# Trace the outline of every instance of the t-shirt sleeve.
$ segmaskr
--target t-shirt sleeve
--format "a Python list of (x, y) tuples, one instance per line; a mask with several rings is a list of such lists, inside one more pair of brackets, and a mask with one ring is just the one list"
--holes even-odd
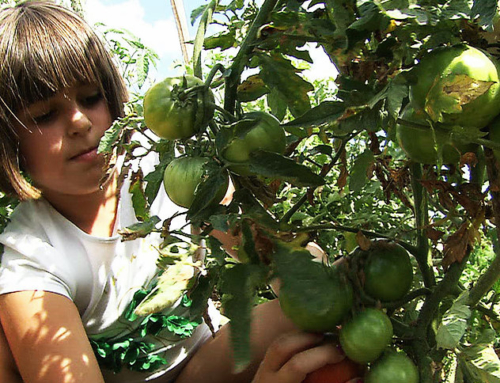
[(63, 295), (73, 300), (75, 295), (75, 281), (72, 277), (67, 258), (62, 255), (53, 246), (37, 237), (30, 235), (14, 234), (6, 236), (4, 232), (2, 243), (4, 243), (4, 251), (1, 259), (0, 276), (0, 294), (4, 294), (18, 291), (39, 290), (51, 292)]

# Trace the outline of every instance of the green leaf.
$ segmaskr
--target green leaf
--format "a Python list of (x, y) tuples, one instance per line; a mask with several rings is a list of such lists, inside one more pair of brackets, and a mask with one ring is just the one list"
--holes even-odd
[(119, 120), (115, 120), (109, 129), (107, 129), (99, 143), (98, 149), (98, 153), (112, 153), (115, 144), (118, 140), (122, 131), (123, 127), (123, 123)]
[(315, 127), (326, 125), (336, 124), (338, 118), (342, 116), (345, 113), (346, 107), (345, 103), (341, 101), (324, 101), (317, 106), (309, 110), (301, 116), (292, 120), (282, 126), (287, 130), (292, 127), (300, 127), (304, 128)]
[(223, 51), (227, 49), (235, 47), (237, 43), (236, 40), (235, 31), (230, 31), (227, 33), (220, 33), (216, 35), (210, 36), (205, 38), (204, 43), (204, 49), (209, 50), (219, 48)]
[(465, 303), (464, 295), (463, 295), (455, 301), (450, 309), (445, 313), (437, 331), (436, 337), (437, 347), (444, 349), (452, 350), (459, 346), (461, 340), (465, 333), (468, 326), (468, 321), (471, 316), (471, 310)]
[(161, 221), (159, 217), (153, 216), (142, 222), (137, 223), (129, 226), (119, 231), (119, 234), (123, 236), (124, 240), (132, 240), (137, 238), (141, 238), (145, 237), (151, 233), (156, 230), (156, 225)]
[(200, 17), (205, 11), (206, 9), (209, 5), (205, 5), (207, 4), (203, 5), (202, 5), (194, 9), (191, 13), (191, 24), (194, 25), (196, 21), (196, 19)]
[(283, 120), (286, 115), (287, 111), (287, 105), (286, 101), (282, 96), (280, 92), (275, 88), (271, 88), (271, 91), (267, 95), (267, 102), (270, 108), (273, 115), (281, 121)]
[(286, 101), (289, 109), (293, 116), (297, 117), (303, 114), (310, 109), (310, 102), (308, 92), (313, 91), (314, 87), (309, 82), (305, 80), (297, 74), (297, 69), (292, 65), (291, 61), (284, 58), (283, 56), (275, 54), (269, 55), (259, 54), (258, 57), (261, 70), (260, 75), (267, 86), (271, 88), (275, 87), (277, 90)]
[(316, 187), (321, 185), (325, 182), (323, 178), (313, 172), (306, 166), (298, 163), (287, 157), (282, 156), (278, 154), (261, 150), (250, 153), (250, 171), (256, 174), (285, 181), (291, 183), (292, 185), (304, 187)]
[(464, 374), (468, 378), (470, 382), (477, 382), (500, 383), (500, 362), (499, 358), (491, 344), (487, 346), (483, 344), (465, 348), (459, 355), (458, 362)]
[(133, 174), (131, 178), (131, 183), (129, 188), (129, 192), (131, 193), (132, 202), (135, 214), (138, 220), (143, 221), (147, 220), (149, 217), (149, 206), (144, 192), (143, 183), (142, 172), (137, 174)]
[(214, 205), (220, 201), (215, 201), (215, 200), (219, 193), (221, 185), (227, 185), (228, 179), (227, 171), (213, 162), (209, 162), (204, 166), (205, 174), (201, 183), (197, 186), (194, 199), (191, 206), (188, 211), (187, 214), (188, 219), (195, 221), (200, 219), (204, 215), (204, 210), (210, 207), (210, 205)]
[(207, 308), (209, 299), (210, 299), (213, 292), (213, 290), (219, 270), (216, 268), (212, 268), (208, 274), (200, 276), (194, 289), (190, 293), (190, 297), (192, 301), (190, 308), (189, 314), (191, 319), (199, 319), (203, 314)]
[(474, 0), (471, 12), (471, 17), (474, 18), (479, 17), (480, 25), (484, 28), (489, 31), (493, 31), (494, 22), (498, 14), (498, 4), (497, 0)]
[(233, 352), (234, 366), (234, 372), (237, 373), (245, 369), (252, 360), (252, 353), (250, 341), (251, 317), (256, 288), (264, 283), (267, 275), (267, 270), (259, 266), (251, 264), (236, 264), (230, 268), (226, 269), (222, 276), (222, 283), (221, 288), (223, 293), (222, 302), (222, 306), (225, 314), (230, 320), (230, 339)]
[(147, 182), (145, 190), (145, 196), (149, 204), (152, 204), (162, 186), (163, 178), (165, 169), (167, 165), (166, 163), (161, 163), (156, 165), (154, 171), (145, 176), (144, 179)]
[(144, 84), (147, 78), (149, 70), (149, 61), (147, 58), (147, 53), (143, 52), (140, 53), (137, 59), (136, 65), (137, 79), (137, 84), (140, 89)]
[(366, 150), (358, 156), (355, 161), (354, 165), (352, 169), (349, 183), (349, 187), (351, 191), (356, 192), (360, 192), (363, 187), (366, 183), (368, 179), (367, 175), (367, 171), (374, 161), (374, 155), (370, 150)]
[(253, 101), (257, 99), (270, 92), (270, 90), (265, 84), (259, 75), (252, 75), (246, 79), (238, 86), (237, 91), (237, 97), (240, 102), (246, 102)]

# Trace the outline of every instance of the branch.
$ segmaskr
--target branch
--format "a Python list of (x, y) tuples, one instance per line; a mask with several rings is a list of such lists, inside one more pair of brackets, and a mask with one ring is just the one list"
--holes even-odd
[(415, 332), (415, 338), (412, 344), (419, 369), (421, 382), (432, 382), (432, 367), (433, 362), (429, 354), (432, 346), (427, 341), (429, 333), (430, 327), (437, 314), (440, 304), (446, 296), (453, 294), (468, 260), (468, 254), (461, 263), (455, 263), (450, 266), (447, 272), (432, 294), (427, 296), (420, 311)]
[(378, 238), (391, 240), (400, 245), (408, 251), (413, 254), (417, 251), (416, 247), (408, 243), (388, 236), (384, 234), (379, 233), (365, 230), (359, 228), (355, 228), (342, 225), (330, 224), (322, 224), (318, 225), (314, 225), (305, 227), (301, 227), (292, 229), (292, 231), (299, 232), (304, 232), (324, 230), (331, 230), (344, 231), (349, 232), (356, 233), (360, 232), (367, 237), (374, 238)]
[(422, 175), (422, 168), (420, 164), (416, 163), (412, 163), (410, 166), (411, 180), (414, 198), (414, 205), (417, 235), (417, 251), (413, 254), (417, 261), (426, 287), (431, 288), (436, 284), (435, 277), (432, 266), (432, 260), (429, 249), (429, 244), (423, 228), (428, 224), (428, 210), (426, 194), (420, 182)]
[(224, 103), (224, 108), (231, 113), (234, 113), (237, 90), (241, 75), (244, 69), (250, 55), (254, 48), (254, 44), (258, 31), (262, 25), (266, 23), (270, 13), (274, 8), (278, 0), (265, 0), (251, 26), (243, 42), (240, 49), (234, 59), (230, 69), (228, 77), (226, 79), (226, 87)]

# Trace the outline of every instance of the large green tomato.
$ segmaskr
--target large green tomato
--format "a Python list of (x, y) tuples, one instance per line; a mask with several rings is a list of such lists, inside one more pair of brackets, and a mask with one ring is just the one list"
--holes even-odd
[(184, 76), (180, 77), (169, 77), (154, 85), (146, 92), (143, 103), (144, 109), (144, 119), (146, 126), (150, 129), (157, 135), (162, 138), (173, 140), (178, 139), (185, 139), (190, 137), (206, 128), (214, 113), (214, 98), (211, 91), (199, 90), (181, 97), (180, 94), (183, 90), (199, 85), (203, 85), (203, 81), (196, 77), (192, 76)]
[(438, 152), (440, 153), (442, 162), (446, 164), (454, 164), (459, 162), (462, 155), (468, 152), (475, 152), (477, 147), (473, 144), (456, 143), (452, 138), (452, 131), (446, 128), (446, 125), (436, 123), (433, 131), (430, 126), (425, 127), (426, 123), (425, 118), (417, 117), (410, 104), (404, 111), (401, 117), (402, 120), (421, 125), (423, 127), (419, 127), (403, 124), (396, 124), (396, 138), (400, 146), (410, 159), (416, 162), (424, 164), (434, 164), (438, 162)]
[(419, 376), (418, 369), (408, 356), (402, 352), (389, 351), (384, 354), (381, 359), (375, 362), (371, 367), (365, 378), (365, 383), (419, 383)]
[[(315, 262), (313, 266), (317, 268), (317, 278), (314, 280), (296, 280), (293, 289), (287, 288), (286, 284), (280, 288), (279, 299), (282, 310), (286, 316), (290, 318), (295, 325), (304, 331), (320, 333), (331, 332), (335, 330), (336, 326), (340, 324), (352, 307), (353, 301), (353, 293), (351, 285), (344, 273), (335, 267), (325, 269), (325, 266)], [(310, 257), (310, 254), (303, 255)]]
[(423, 57), (410, 73), (412, 73), (416, 82), (410, 88), (410, 100), (418, 115), (428, 115), (432, 121), (467, 127), (484, 128), (500, 111), (500, 67), (495, 59), (483, 51), (465, 44), (450, 47), (438, 48)]
[(409, 290), (411, 286), (413, 277), (413, 269), (408, 252), (402, 247), (392, 242), (383, 241), (379, 241), (373, 243), (366, 255), (363, 266), (364, 276), (364, 289), (368, 295), (384, 302), (397, 300), (403, 297)]
[[(173, 202), (179, 206), (186, 208), (190, 208), (195, 196), (196, 190), (202, 179), (203, 173), (203, 167), (210, 159), (203, 157), (181, 157), (172, 160), (166, 168), (164, 174), (163, 183), (166, 193)], [(227, 177), (226, 182), (220, 185), (213, 202), (220, 202), (224, 197), (228, 187), (229, 177)]]
[(383, 352), (392, 340), (393, 332), (392, 324), (388, 316), (380, 310), (372, 308), (368, 308), (364, 310), (356, 313), (354, 317), (343, 325), (340, 331), (340, 344), (347, 357), (356, 362), (361, 363), (367, 363), (375, 361)]
[(280, 126), (280, 122), (273, 116), (267, 113), (259, 111), (254, 111), (244, 115), (242, 119), (231, 126), (233, 134), (227, 145), (225, 145), (220, 154), (221, 158), (230, 165), (230, 170), (241, 175), (251, 175), (249, 168), (250, 154), (255, 151), (262, 150), (281, 154), (285, 151), (286, 139), (284, 129)]

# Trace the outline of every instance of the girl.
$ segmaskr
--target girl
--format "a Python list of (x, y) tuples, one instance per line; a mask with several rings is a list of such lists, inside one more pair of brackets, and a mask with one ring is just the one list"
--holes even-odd
[[(9, 345), (0, 336), (0, 374), (5, 382), (118, 382), (215, 382), (300, 383), (307, 373), (327, 363), (339, 361), (344, 357), (331, 345), (320, 345), (321, 337), (294, 331), (293, 325), (283, 316), (276, 301), (256, 307), (251, 337), (255, 356), (250, 368), (237, 375), (232, 374), (228, 329), (223, 327), (213, 339), (206, 323), (189, 323), (182, 327), (182, 335), (166, 326), (153, 333), (144, 324), (143, 318), (133, 318), (128, 310), (136, 292), (150, 286), (156, 273), (157, 248), (162, 238), (152, 235), (144, 239), (122, 242), (117, 231), (136, 222), (126, 180), (122, 187), (118, 182), (119, 164), (105, 173), (106, 159), (96, 152), (100, 139), (114, 120), (123, 114), (123, 103), (127, 97), (123, 82), (102, 43), (86, 23), (69, 10), (46, 1), (31, 1), (0, 11), (0, 82), (0, 187), (3, 192), (18, 196), (21, 201), (0, 239), (5, 248), (0, 271), (0, 320)], [(161, 192), (153, 204), (151, 213), (164, 218), (171, 217), (178, 208)], [(182, 299), (163, 315), (166, 322), (189, 318), (189, 308)], [(172, 223), (174, 230), (186, 224), (180, 216)], [(15, 377), (12, 354), (21, 378)]]

